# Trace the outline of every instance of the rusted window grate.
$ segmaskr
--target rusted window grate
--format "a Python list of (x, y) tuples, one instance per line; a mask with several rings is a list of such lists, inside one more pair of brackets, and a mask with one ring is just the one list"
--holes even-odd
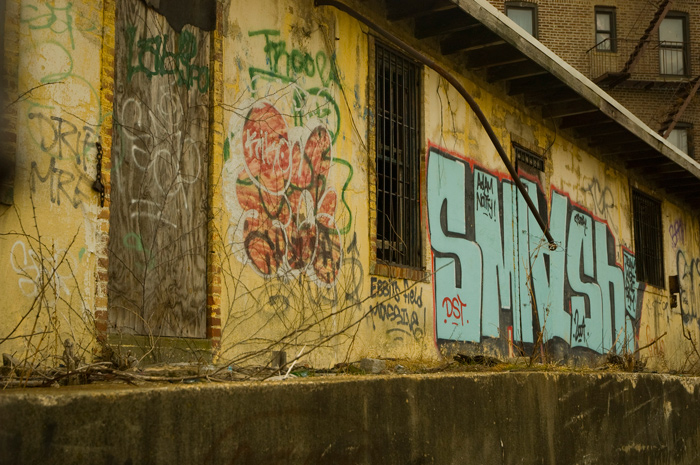
[(517, 162), (525, 164), (539, 171), (544, 172), (545, 163), (543, 158), (517, 145), (512, 145), (515, 151), (516, 157)]
[(377, 245), (377, 260), (387, 263), (415, 268), (421, 268), (421, 240), (419, 190), (420, 186), (420, 121), (419, 102), (420, 66), (408, 59), (376, 42), (376, 173), (377, 215), (376, 219)]
[(633, 207), (637, 280), (659, 287), (664, 287), (664, 276), (662, 234), (661, 203), (657, 200), (637, 190), (633, 190)]

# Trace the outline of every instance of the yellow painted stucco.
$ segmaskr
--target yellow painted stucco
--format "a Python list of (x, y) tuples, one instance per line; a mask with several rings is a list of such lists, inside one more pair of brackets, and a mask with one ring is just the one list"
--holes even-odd
[(16, 73), (17, 95), (8, 96), (11, 103), (7, 111), (16, 115), (17, 127), (16, 177), (14, 183), (14, 206), (0, 206), (0, 256), (4, 262), (4, 272), (0, 274), (0, 307), (4, 310), (0, 322), (0, 340), (9, 336), (2, 344), (2, 351), (35, 362), (54, 363), (52, 357), (63, 353), (63, 339), (70, 338), (89, 358), (94, 340), (94, 311), (96, 251), (99, 232), (97, 224), (98, 196), (90, 189), (96, 174), (95, 146), (103, 119), (100, 96), (100, 56), (102, 49), (102, 2), (73, 2), (7, 1), (6, 30), (18, 33), (18, 38), (6, 35), (6, 44), (17, 38), (19, 63), (6, 63), (7, 71)]

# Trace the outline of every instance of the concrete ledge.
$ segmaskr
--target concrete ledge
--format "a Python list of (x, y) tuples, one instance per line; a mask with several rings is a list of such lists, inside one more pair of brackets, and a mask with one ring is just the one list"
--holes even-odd
[(421, 376), (361, 377), (275, 383), (211, 385), (201, 384), (146, 388), (97, 387), (10, 391), (0, 393), (0, 463), (85, 464), (174, 464), (316, 463), (341, 464), (379, 463), (386, 464), (700, 464), (700, 380), (662, 375), (596, 375), (540, 373), (499, 373)]

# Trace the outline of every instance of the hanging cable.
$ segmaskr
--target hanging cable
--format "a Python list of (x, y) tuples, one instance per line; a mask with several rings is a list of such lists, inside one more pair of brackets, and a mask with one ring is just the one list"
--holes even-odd
[(479, 120), (494, 146), (506, 168), (524, 199), (527, 205), (543, 232), (549, 244), (549, 250), (556, 250), (557, 246), (549, 231), (548, 227), (529, 195), (526, 188), (519, 178), (505, 151), (485, 115), (477, 103), (460, 82), (450, 73), (434, 61), (390, 33), (381, 27), (348, 6), (335, 0), (315, 0), (315, 6), (331, 6), (345, 13), (374, 30), (391, 43), (402, 50), (414, 59), (435, 71), (452, 85), (466, 101)]

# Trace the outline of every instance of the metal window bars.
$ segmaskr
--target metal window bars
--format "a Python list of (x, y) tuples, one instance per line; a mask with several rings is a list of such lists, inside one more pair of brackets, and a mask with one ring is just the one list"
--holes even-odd
[(662, 235), (661, 202), (639, 191), (633, 190), (633, 208), (637, 280), (659, 287), (664, 287), (664, 273)]
[(420, 114), (419, 89), (420, 67), (415, 62), (376, 42), (376, 83), (375, 88), (376, 106), (376, 184), (377, 206), (376, 229), (377, 259), (386, 263), (414, 268), (421, 268), (420, 184)]

